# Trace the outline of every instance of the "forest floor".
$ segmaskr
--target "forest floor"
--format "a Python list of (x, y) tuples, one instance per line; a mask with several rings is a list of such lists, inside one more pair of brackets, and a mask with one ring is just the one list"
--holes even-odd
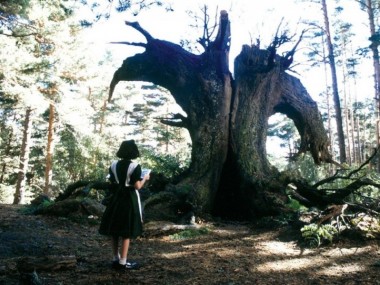
[(76, 261), (72, 268), (57, 268), (50, 270), (37, 269), (36, 274), (41, 284), (68, 284), (182, 284), (216, 284), (220, 285), (255, 284), (260, 285), (273, 284), (346, 284), (380, 284), (380, 240), (363, 240), (341, 239), (329, 245), (315, 249), (302, 248), (298, 245), (299, 231), (288, 226), (269, 229), (259, 228), (249, 224), (220, 222), (203, 224), (208, 230), (202, 235), (186, 239), (174, 239), (172, 233), (156, 223), (154, 227), (146, 225), (144, 236), (132, 242), (129, 257), (141, 263), (142, 267), (138, 270), (123, 272), (113, 270), (110, 265), (111, 256), (109, 243), (106, 238), (97, 233), (98, 221), (79, 223), (66, 218), (25, 214), (21, 210), (22, 206), (0, 204), (0, 284), (22, 284), (19, 279), (25, 279), (25, 273), (18, 271), (18, 265), (23, 258), (44, 258), (51, 256), (56, 259), (72, 258)]

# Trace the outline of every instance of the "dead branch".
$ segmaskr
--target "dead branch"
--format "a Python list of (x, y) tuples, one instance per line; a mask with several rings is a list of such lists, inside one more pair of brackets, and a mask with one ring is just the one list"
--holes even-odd
[(40, 34), (37, 33), (21, 34), (13, 34), (15, 33), (10, 34), (6, 34), (2, 32), (0, 32), (0, 36), (1, 35), (9, 37), (19, 38), (23, 37), (36, 36)]
[[(366, 174), (356, 175), (378, 154), (379, 146), (370, 157), (362, 164), (357, 168), (344, 175), (341, 174), (342, 170), (338, 170), (333, 176), (324, 179), (312, 185), (308, 185), (308, 182), (298, 179), (294, 179), (290, 178), (290, 183), (296, 186), (291, 188), (290, 196), (307, 207), (314, 206), (321, 208), (327, 207), (332, 204), (347, 204), (346, 197), (352, 194), (356, 194), (359, 195), (359, 192), (362, 187), (369, 186), (375, 187), (380, 189), (380, 184), (367, 177)], [(342, 180), (351, 180), (352, 182), (344, 187), (340, 188), (330, 188), (326, 187), (321, 189), (321, 186), (335, 181), (339, 179)], [(356, 205), (357, 209), (358, 205)]]
[(199, 20), (202, 21), (203, 25), (203, 36), (196, 41), (206, 50), (209, 48), (211, 40), (211, 38), (215, 31), (217, 24), (217, 15), (215, 15), (215, 19), (214, 23), (215, 23), (210, 29), (209, 25), (209, 21), (210, 17), (208, 13), (208, 9), (207, 5), (204, 5), (204, 7), (200, 9), (203, 15), (203, 18)]
[(230, 33), (230, 24), (227, 11), (223, 10), (220, 13), (220, 17), (219, 28), (218, 33), (214, 42), (213, 45), (217, 50), (222, 50), (229, 51), (230, 45), (231, 34)]
[(298, 40), (292, 49), (293, 50), (288, 51), (282, 58), (282, 64), (284, 69), (288, 69), (293, 62), (294, 56), (295, 53), (298, 46), (301, 42), (304, 34), (305, 34), (306, 30), (303, 30)]
[(311, 186), (305, 181), (300, 180), (296, 179), (297, 180), (290, 182), (296, 187), (289, 193), (291, 197), (299, 202), (303, 205), (307, 207), (316, 207), (322, 209), (332, 203), (333, 202), (329, 201), (327, 197), (321, 193), (315, 188)]
[(146, 43), (141, 43), (131, 42), (127, 42), (124, 41), (120, 42), (110, 42), (110, 44), (122, 44), (126, 45), (135, 46), (145, 47), (147, 46)]
[(125, 24), (129, 26), (130, 26), (138, 31), (146, 38), (148, 42), (152, 40), (153, 40), (153, 38), (146, 30), (142, 28), (138, 22), (133, 22), (125, 21)]
[(282, 64), (285, 68), (285, 66), (289, 67), (291, 65), (295, 51), (295, 50), (302, 38), (304, 32), (302, 32), (302, 34), (294, 49), (293, 53), (292, 51), (289, 52), (287, 57), (283, 58), (285, 57), (278, 58), (277, 53), (277, 49), (282, 45), (286, 43), (291, 41), (294, 36), (289, 37), (286, 31), (285, 31), (280, 35), (279, 35), (281, 24), (282, 26), (283, 19), (284, 18), (282, 18), (280, 23), (277, 28), (276, 33), (272, 42), (267, 49), (269, 51), (268, 62), (268, 68), (273, 68), (277, 59), (284, 62)]
[(337, 170), (335, 174), (332, 176), (322, 180), (314, 184), (313, 187), (317, 188), (322, 185), (325, 184), (333, 182), (338, 179), (346, 180), (351, 179), (353, 179), (351, 177), (355, 174), (356, 174), (361, 170), (368, 164), (369, 164), (372, 159), (376, 156), (379, 149), (379, 145), (374, 151), (374, 153), (364, 162), (356, 169), (350, 172), (346, 175), (345, 176), (339, 175), (338, 175), (341, 171), (342, 170)]
[[(34, 26), (23, 21), (20, 21), (16, 18), (14, 18), (13, 20), (12, 18), (12, 22), (16, 22), (19, 25), (21, 25), (34, 30), (36, 30), (38, 29)], [(11, 22), (11, 21), (11, 20), (4, 16), (0, 15), (0, 20), (2, 20), (6, 22)]]
[(162, 119), (164, 120), (160, 120), (160, 121), (162, 124), (174, 127), (186, 127), (186, 123), (185, 125), (184, 122), (180, 121), (174, 121), (168, 120)]
[(187, 128), (188, 126), (188, 118), (178, 113), (176, 114), (175, 114), (171, 117), (166, 118), (158, 117), (154, 118), (157, 120), (160, 120), (161, 123), (169, 126), (178, 127), (182, 127)]
[[(362, 187), (366, 186), (370, 186), (375, 187), (380, 189), (380, 184), (365, 176), (364, 175), (358, 178), (351, 178), (351, 176), (359, 171), (363, 166), (362, 164), (359, 168), (352, 171), (346, 176), (341, 176), (335, 175), (315, 184), (311, 186), (306, 182), (301, 180), (291, 181), (296, 187), (291, 190), (290, 194), (292, 198), (298, 201), (304, 205), (309, 207), (311, 206), (315, 206), (319, 208), (324, 208), (332, 204), (347, 204), (346, 198), (350, 195), (359, 192)], [(337, 179), (350, 179), (354, 181), (347, 186), (340, 188), (327, 188), (319, 189), (316, 185), (320, 186), (326, 183), (331, 183)], [(364, 163), (364, 165), (368, 163), (368, 161)]]
[[(348, 205), (346, 204), (342, 204), (344, 205), (332, 205), (330, 206), (321, 213), (319, 217), (316, 217), (317, 221), (315, 222), (319, 225), (327, 221), (329, 221), (344, 214), (344, 211), (347, 209)], [(313, 219), (312, 222), (314, 222)]]
[(360, 211), (363, 211), (369, 213), (373, 215), (380, 215), (380, 212), (374, 210), (362, 205), (363, 204), (351, 203), (347, 202), (346, 204), (350, 206), (350, 208), (356, 209)]

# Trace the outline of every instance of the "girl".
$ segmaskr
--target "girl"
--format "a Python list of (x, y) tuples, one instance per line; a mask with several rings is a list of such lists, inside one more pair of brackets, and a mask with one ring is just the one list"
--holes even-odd
[[(138, 191), (143, 187), (145, 183), (151, 177), (147, 174), (141, 178), (141, 166), (131, 160), (140, 156), (139, 152), (134, 140), (123, 141), (116, 155), (121, 159), (113, 162), (110, 167), (109, 171), (111, 183), (116, 184), (116, 191), (106, 209), (102, 217), (99, 233), (103, 235), (111, 236), (112, 251), (114, 256), (112, 267), (115, 269), (129, 270), (127, 269), (138, 269), (139, 265), (135, 262), (128, 261), (127, 258), (130, 240), (136, 238), (142, 234), (142, 212), (140, 198)], [(121, 239), (121, 249), (119, 254), (119, 239)]]

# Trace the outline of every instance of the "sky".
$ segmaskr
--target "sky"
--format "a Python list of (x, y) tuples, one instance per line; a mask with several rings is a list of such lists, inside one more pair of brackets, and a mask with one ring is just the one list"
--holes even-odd
[[(232, 37), (230, 58), (233, 58), (240, 52), (242, 44), (250, 44), (252, 38), (255, 40), (258, 36), (269, 43), (280, 22), (282, 17), (286, 17), (286, 21), (293, 25), (300, 20), (305, 11), (301, 8), (308, 5), (299, 5), (295, 4), (294, 0), (273, 0), (269, 1), (255, 0), (176, 0), (173, 6), (174, 11), (171, 13), (167, 13), (161, 9), (154, 8), (147, 11), (143, 11), (137, 16), (132, 16), (128, 12), (117, 14), (116, 12), (111, 15), (111, 19), (106, 22), (103, 27), (102, 38), (104, 42), (118, 41), (123, 40), (136, 41), (145, 40), (140, 34), (124, 24), (124, 20), (133, 21), (138, 21), (143, 28), (152, 34), (153, 37), (178, 43), (180, 39), (195, 39), (194, 30), (189, 25), (195, 22), (187, 15), (187, 11), (199, 12), (206, 2), (213, 16), (215, 15), (214, 11), (227, 10), (231, 24), (231, 31)], [(283, 12), (287, 11), (287, 17)]]
[[(231, 24), (230, 69), (233, 73), (233, 60), (240, 53), (242, 45), (254, 43), (259, 37), (263, 48), (267, 47), (273, 39), (277, 29), (282, 21), (281, 27), (286, 28), (298, 38), (304, 26), (299, 23), (306, 20), (310, 21), (315, 20), (323, 24), (321, 7), (317, 4), (298, 0), (175, 0), (173, 6), (174, 10), (171, 14), (156, 8), (141, 12), (135, 17), (131, 12), (117, 13), (112, 13), (110, 18), (96, 29), (97, 48), (104, 50), (108, 50), (112, 53), (116, 66), (120, 66), (124, 59), (137, 53), (144, 52), (143, 48), (124, 45), (114, 45), (109, 43), (118, 41), (139, 42), (145, 42), (145, 38), (132, 28), (125, 25), (124, 21), (136, 21), (155, 38), (169, 41), (179, 44), (181, 39), (189, 39), (194, 40), (202, 34), (195, 31), (189, 26), (195, 22), (187, 13), (187, 11), (199, 12), (206, 2), (212, 15), (216, 15), (214, 11), (227, 10)], [(294, 69), (299, 73), (293, 75), (299, 78), (312, 98), (316, 101), (321, 100), (319, 94), (325, 91), (325, 75), (323, 70), (319, 68), (310, 69), (305, 66), (306, 58), (303, 54), (304, 50), (298, 50), (295, 56), (295, 62), (301, 64)], [(367, 20), (367, 15), (359, 9), (358, 4), (352, 0), (345, 0), (343, 19), (353, 24), (358, 44), (363, 47), (368, 45), (369, 29), (365, 24)], [(355, 94), (359, 99), (373, 97), (373, 81), (372, 77), (373, 71), (371, 60), (365, 65), (361, 65), (358, 71), (362, 78), (357, 83)], [(283, 48), (288, 51), (293, 47), (293, 43)], [(333, 7), (328, 5), (329, 13), (332, 14)], [(331, 5), (333, 1), (328, 0), (326, 4)], [(271, 142), (266, 143), (270, 149)], [(333, 18), (330, 14), (331, 22), (333, 22)], [(278, 141), (273, 143), (278, 145)]]
[[(116, 62), (122, 63), (123, 59), (134, 54), (144, 52), (143, 48), (121, 45), (110, 44), (110, 42), (124, 41), (135, 42), (145, 42), (144, 37), (132, 28), (125, 25), (124, 21), (136, 21), (155, 38), (169, 41), (179, 44), (181, 39), (195, 39), (202, 34), (196, 32), (189, 26), (195, 22), (187, 13), (187, 11), (199, 12), (206, 2), (212, 15), (216, 15), (214, 11), (227, 10), (231, 24), (230, 69), (233, 73), (233, 60), (240, 53), (242, 45), (254, 43), (258, 37), (265, 48), (271, 41), (279, 25), (282, 21), (281, 27), (287, 28), (298, 37), (303, 27), (300, 22), (306, 20), (322, 20), (322, 13), (319, 5), (299, 0), (181, 0), (174, 0), (172, 6), (174, 10), (171, 14), (162, 9), (156, 8), (141, 12), (135, 17), (130, 10), (122, 13), (112, 12), (110, 19), (98, 26), (96, 30), (97, 47), (104, 50), (110, 50)], [(299, 74), (293, 74), (300, 79), (314, 100), (317, 100), (318, 94), (324, 91), (323, 71), (319, 69), (308, 70), (302, 65), (306, 61), (302, 50), (296, 53), (295, 61), (302, 64), (295, 69)], [(355, 21), (356, 32), (359, 41), (363, 42), (364, 47), (369, 45), (368, 38), (369, 29), (362, 24), (367, 20), (367, 16), (359, 10), (358, 4), (353, 1), (344, 0), (349, 4), (345, 5), (345, 10), (347, 21)], [(366, 81), (360, 88), (361, 92), (359, 96), (372, 96), (372, 66), (362, 66), (363, 71), (358, 71), (364, 76)], [(291, 49), (292, 44), (283, 48)], [(334, 8), (329, 6), (331, 13)], [(327, 1), (328, 5), (333, 1)], [(367, 70), (371, 71), (366, 75)]]

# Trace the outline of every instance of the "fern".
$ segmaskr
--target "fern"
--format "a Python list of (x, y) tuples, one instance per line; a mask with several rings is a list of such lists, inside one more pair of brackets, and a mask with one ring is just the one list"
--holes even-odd
[(334, 237), (338, 234), (338, 230), (333, 226), (329, 224), (324, 225), (310, 224), (301, 228), (302, 237), (310, 247), (318, 247), (325, 241), (327, 241), (331, 243)]

